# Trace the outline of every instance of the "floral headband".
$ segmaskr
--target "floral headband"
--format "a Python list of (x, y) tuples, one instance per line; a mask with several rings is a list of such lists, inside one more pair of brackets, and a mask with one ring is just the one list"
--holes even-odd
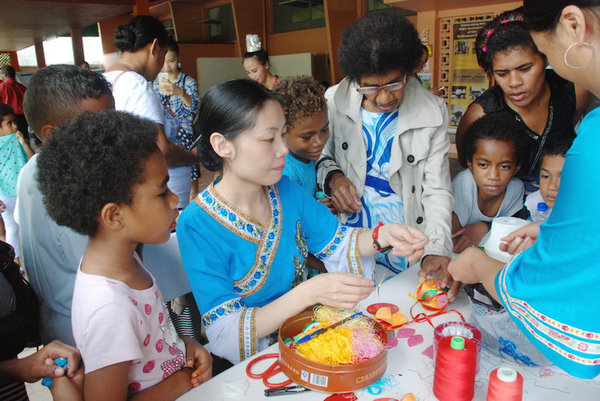
[[(489, 29), (486, 33), (485, 38), (481, 47), (482, 52), (487, 52), (487, 44), (490, 37), (495, 33), (495, 29)], [(520, 17), (507, 18), (500, 21), (500, 24), (504, 24), (510, 22), (514, 22), (519, 21), (521, 22), (525, 20), (522, 16)]]

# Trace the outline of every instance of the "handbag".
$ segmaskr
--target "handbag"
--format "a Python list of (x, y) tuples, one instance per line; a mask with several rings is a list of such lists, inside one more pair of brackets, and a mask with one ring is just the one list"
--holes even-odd
[(0, 262), (1, 272), (9, 283), (15, 296), (16, 303), (15, 310), (0, 319), (0, 343), (3, 345), (0, 348), (0, 360), (7, 360), (13, 358), (26, 347), (35, 347), (42, 344), (41, 337), (39, 331), (39, 301), (33, 289), (30, 284), (21, 273), (19, 265), (14, 260), (15, 256), (13, 247), (6, 243), (0, 240)]

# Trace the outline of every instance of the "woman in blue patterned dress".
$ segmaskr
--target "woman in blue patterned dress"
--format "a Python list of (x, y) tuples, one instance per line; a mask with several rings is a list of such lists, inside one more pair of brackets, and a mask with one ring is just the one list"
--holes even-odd
[[(282, 108), (274, 94), (263, 86), (251, 80), (230, 80), (214, 87), (204, 96), (200, 109), (198, 125), (202, 138), (200, 146), (203, 164), (211, 171), (223, 170), (223, 175), (202, 192), (184, 211), (179, 219), (177, 233), (182, 257), (191, 287), (201, 312), (213, 353), (236, 363), (265, 348), (283, 321), (315, 304), (321, 304), (350, 309), (370, 294), (375, 286), (371, 280), (375, 250), (391, 246), (393, 253), (415, 260), (421, 256), (428, 238), (418, 230), (399, 224), (386, 224), (375, 230), (348, 227), (340, 224), (324, 205), (315, 200), (282, 174), (288, 149), (283, 139), (285, 132), (285, 120)], [(323, 261), (329, 272), (302, 282), (306, 257), (309, 251)]]
[[(192, 125), (199, 108), (199, 96), (197, 82), (190, 76), (182, 72), (179, 57), (179, 48), (177, 42), (171, 39), (167, 44), (168, 49), (162, 69), (156, 80), (152, 82), (152, 87), (159, 97), (165, 109), (169, 119), (174, 122), (174, 132), (167, 133), (168, 139), (172, 142), (186, 150), (191, 149), (195, 139)], [(185, 207), (189, 202), (191, 189), (194, 198), (197, 193), (198, 180), (200, 176), (199, 166), (184, 166), (169, 169), (170, 181), (168, 187), (180, 197), (179, 209)]]

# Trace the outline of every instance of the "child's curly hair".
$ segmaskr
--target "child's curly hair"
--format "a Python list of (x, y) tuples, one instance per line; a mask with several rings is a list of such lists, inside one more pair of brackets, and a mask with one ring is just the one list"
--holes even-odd
[(474, 122), (468, 129), (465, 134), (464, 143), (465, 160), (472, 161), (474, 155), (477, 149), (477, 142), (480, 140), (495, 140), (507, 142), (512, 142), (514, 146), (515, 163), (520, 166), (523, 162), (527, 151), (526, 144), (521, 137), (519, 126), (511, 112), (504, 111), (497, 111), (485, 115)]
[(324, 97), (325, 87), (310, 76), (293, 76), (284, 78), (279, 80), (273, 90), (280, 96), (280, 101), (283, 108), (286, 120), (288, 126), (292, 126), (298, 121), (311, 117), (317, 113), (326, 110), (327, 105)]
[(110, 202), (121, 204), (131, 204), (133, 186), (144, 181), (143, 171), (145, 162), (151, 154), (160, 150), (156, 144), (157, 128), (153, 122), (127, 113), (115, 111), (103, 111), (95, 113), (85, 112), (77, 117), (58, 126), (46, 141), (38, 158), (38, 169), (37, 178), (48, 214), (60, 225), (67, 226), (81, 234), (92, 236), (97, 233), (99, 214), (103, 206)]

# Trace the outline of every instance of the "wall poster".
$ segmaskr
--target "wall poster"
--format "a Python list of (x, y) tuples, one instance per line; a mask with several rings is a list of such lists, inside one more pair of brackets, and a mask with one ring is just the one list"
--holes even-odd
[(449, 105), (449, 125), (452, 129), (457, 127), (469, 104), (483, 92), (487, 89), (489, 84), (485, 72), (481, 69), (477, 63), (475, 51), (475, 40), (477, 33), (489, 20), (484, 20), (462, 21), (455, 22), (453, 26), (452, 78), (451, 83)]

